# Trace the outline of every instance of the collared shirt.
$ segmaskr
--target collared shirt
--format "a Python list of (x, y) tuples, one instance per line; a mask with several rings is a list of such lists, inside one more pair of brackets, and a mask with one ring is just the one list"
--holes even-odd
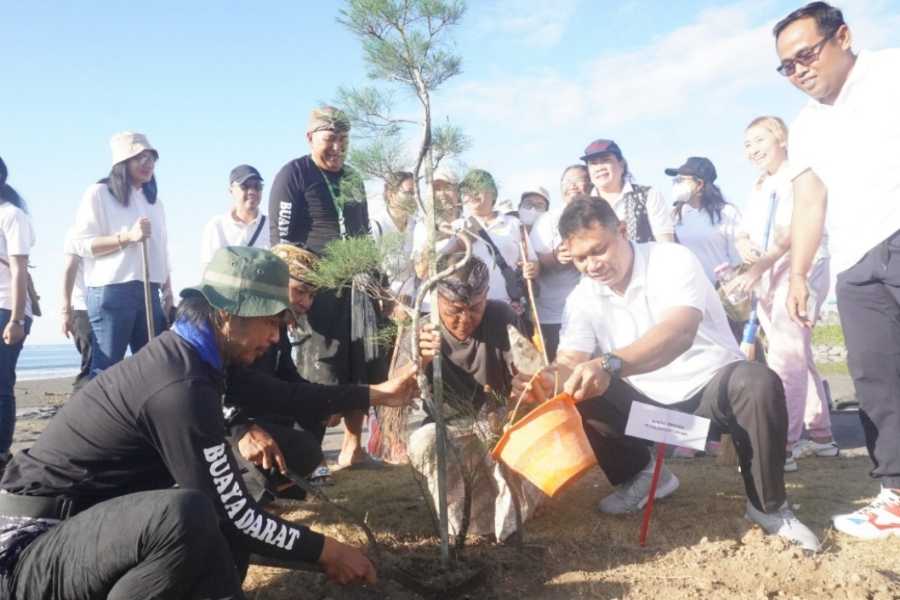
[[(510, 268), (515, 269), (521, 261), (521, 223), (517, 217), (501, 213), (489, 223), (479, 218), (474, 217), (491, 239)], [(490, 270), (488, 299), (506, 302), (512, 302), (507, 293), (505, 280), (492, 250), (484, 240), (476, 238), (472, 247), (472, 253), (486, 264)], [(469, 219), (461, 219), (454, 222), (455, 229), (468, 225)], [(528, 261), (537, 261), (537, 256), (529, 245), (528, 254)]]
[(827, 219), (833, 263), (837, 273), (845, 270), (860, 260), (866, 252), (900, 229), (900, 119), (897, 108), (900, 104), (900, 48), (876, 51), (861, 51), (833, 106), (810, 100), (793, 123), (790, 130), (789, 153), (795, 176), (811, 168), (827, 187), (828, 199)]
[[(647, 191), (646, 204), (647, 217), (654, 237), (658, 239), (660, 235), (672, 235), (675, 229), (674, 222), (670, 208), (666, 206), (665, 200), (662, 194), (651, 186)], [(626, 181), (618, 198), (610, 204), (616, 213), (620, 221), (624, 221), (627, 215), (625, 213), (626, 195), (634, 191), (634, 187), (630, 181)]]
[(724, 263), (736, 266), (742, 262), (735, 246), (735, 235), (740, 222), (740, 216), (736, 208), (731, 205), (723, 206), (720, 220), (713, 225), (709, 214), (704, 208), (696, 209), (687, 203), (682, 206), (681, 219), (675, 230), (679, 242), (693, 252), (700, 262), (708, 279), (712, 283), (716, 282), (715, 268)]
[(73, 239), (73, 231), (71, 228), (67, 233), (64, 242), (63, 254), (67, 256), (76, 256), (79, 261), (73, 285), (71, 296), (71, 305), (73, 310), (87, 310), (85, 296), (84, 271), (83, 263), (86, 259), (82, 258)]
[[(0, 202), (0, 257), (9, 262), (11, 256), (28, 256), (35, 242), (35, 237), (30, 216), (21, 209), (8, 202)], [(0, 308), (11, 310), (12, 306), (11, 271), (9, 265), (0, 263)], [(31, 317), (32, 311), (30, 297), (26, 294), (25, 314)]]
[(204, 229), (201, 244), (201, 270), (205, 270), (206, 265), (210, 262), (217, 249), (228, 246), (249, 246), (250, 241), (259, 229), (259, 234), (252, 246), (256, 248), (265, 249), (270, 248), (270, 228), (267, 223), (261, 223), (263, 217), (262, 213), (257, 214), (257, 217), (248, 223), (239, 220), (234, 216), (234, 211), (230, 210), (225, 214), (214, 217), (207, 224)]
[(134, 243), (128, 244), (122, 249), (102, 256), (93, 256), (91, 248), (92, 241), (98, 237), (126, 234), (141, 217), (149, 217), (152, 232), (148, 242), (149, 279), (153, 283), (162, 284), (168, 279), (170, 272), (165, 214), (161, 200), (157, 198), (156, 203), (150, 204), (141, 189), (132, 189), (127, 207), (114, 197), (106, 184), (98, 183), (88, 187), (84, 194), (76, 216), (73, 234), (73, 240), (81, 256), (89, 259), (83, 262), (86, 286), (99, 287), (112, 284), (143, 280), (143, 263), (141, 255), (141, 244)]
[[(542, 324), (558, 324), (562, 322), (563, 310), (567, 297), (575, 288), (581, 278), (580, 274), (571, 262), (564, 267), (555, 269), (541, 269), (538, 279), (540, 292), (535, 301), (539, 318)], [(550, 254), (561, 245), (562, 241), (558, 226), (563, 207), (556, 207), (540, 216), (532, 228), (530, 235), (531, 246), (537, 254)]]
[(397, 296), (414, 296), (416, 289), (416, 276), (414, 266), (413, 250), (414, 246), (414, 232), (417, 226), (417, 219), (413, 216), (408, 217), (405, 230), (401, 232), (389, 214), (385, 214), (382, 218), (371, 219), (372, 227), (372, 236), (380, 245), (385, 241), (388, 245), (388, 255), (382, 266), (388, 279), (391, 292)]
[(608, 287), (588, 277), (584, 277), (567, 300), (562, 325), (559, 351), (576, 351), (593, 355), (603, 352), (614, 352), (634, 343), (661, 322), (668, 310), (678, 307), (692, 307), (702, 312), (702, 319), (691, 347), (666, 366), (652, 372), (628, 377), (626, 381), (645, 395), (662, 404), (674, 404), (690, 398), (706, 385), (719, 370), (726, 365), (743, 359), (729, 326), (719, 298), (695, 256), (682, 245), (663, 243), (632, 244), (634, 260), (631, 279), (624, 294), (620, 296)]

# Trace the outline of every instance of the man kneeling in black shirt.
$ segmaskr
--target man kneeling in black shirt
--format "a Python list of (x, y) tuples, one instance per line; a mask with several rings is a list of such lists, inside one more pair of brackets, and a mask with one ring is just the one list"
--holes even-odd
[[(263, 511), (249, 495), (226, 437), (220, 399), (225, 390), (225, 368), (231, 365), (250, 365), (277, 341), (288, 308), (288, 266), (274, 255), (256, 248), (220, 248), (205, 271), (202, 285), (184, 290), (176, 324), (130, 358), (101, 373), (65, 404), (32, 447), (13, 457), (0, 484), (0, 592), (15, 599), (142, 598), (244, 598), (241, 585), (250, 552), (280, 560), (318, 562), (329, 577), (342, 583), (376, 580), (374, 567), (361, 551)], [(276, 379), (262, 374), (255, 384), (257, 401), (263, 405), (276, 396), (267, 386)]]

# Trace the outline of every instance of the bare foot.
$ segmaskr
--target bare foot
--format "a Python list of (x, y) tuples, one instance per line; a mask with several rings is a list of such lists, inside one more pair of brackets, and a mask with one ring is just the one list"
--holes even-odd
[(370, 459), (366, 451), (359, 447), (353, 448), (344, 448), (339, 455), (337, 462), (338, 466), (342, 468), (357, 464), (368, 462)]

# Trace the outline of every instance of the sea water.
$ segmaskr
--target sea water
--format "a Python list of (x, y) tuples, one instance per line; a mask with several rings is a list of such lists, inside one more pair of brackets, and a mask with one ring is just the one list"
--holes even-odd
[(72, 343), (66, 344), (30, 344), (26, 341), (17, 363), (16, 373), (18, 381), (71, 377), (77, 374), (80, 369), (81, 357)]

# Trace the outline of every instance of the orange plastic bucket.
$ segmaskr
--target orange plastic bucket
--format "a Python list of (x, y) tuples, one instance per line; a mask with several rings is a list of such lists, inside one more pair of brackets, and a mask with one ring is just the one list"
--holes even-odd
[(492, 452), (492, 457), (502, 462), (550, 496), (558, 492), (563, 486), (572, 483), (597, 462), (593, 451), (584, 432), (581, 417), (576, 408), (574, 400), (567, 394), (561, 394), (537, 407), (506, 431)]

